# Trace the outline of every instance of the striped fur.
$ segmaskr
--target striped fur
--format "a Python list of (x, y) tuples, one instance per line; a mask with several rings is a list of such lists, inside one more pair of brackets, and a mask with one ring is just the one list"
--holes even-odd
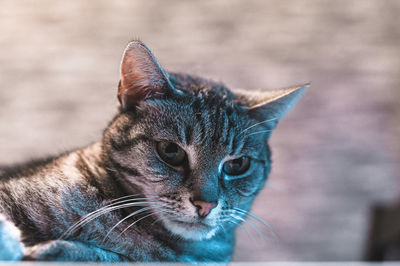
[[(189, 75), (168, 73), (168, 83), (180, 94), (166, 93), (159, 97), (149, 97), (138, 102), (134, 109), (122, 108), (105, 130), (102, 139), (84, 148), (46, 159), (4, 169), (0, 178), (0, 212), (20, 230), (22, 242), (25, 246), (25, 260), (104, 261), (173, 261), (192, 262), (196, 261), (227, 262), (232, 256), (234, 241), (234, 231), (240, 220), (233, 220), (232, 215), (244, 219), (246, 214), (235, 212), (234, 207), (248, 211), (255, 197), (263, 186), (270, 170), (270, 152), (267, 141), (276, 122), (265, 123), (252, 117), (249, 106), (223, 85)], [(157, 154), (155, 147), (157, 141), (163, 140), (175, 143), (185, 150), (189, 161), (187, 167), (178, 169), (165, 164)], [(199, 191), (218, 195), (218, 205), (200, 222), (190, 198)], [(244, 155), (252, 158), (250, 170), (238, 178), (228, 179), (221, 171), (224, 162)], [(110, 204), (116, 208), (96, 212), (88, 222), (75, 225), (89, 214)]]

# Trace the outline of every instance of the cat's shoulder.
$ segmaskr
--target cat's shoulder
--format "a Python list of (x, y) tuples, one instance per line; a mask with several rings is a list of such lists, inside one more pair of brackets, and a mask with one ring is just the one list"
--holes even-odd
[(62, 155), (55, 155), (35, 159), (33, 159), (4, 166), (0, 166), (0, 181), (4, 181), (13, 178), (25, 177), (36, 173), (41, 170), (47, 165), (53, 162)]

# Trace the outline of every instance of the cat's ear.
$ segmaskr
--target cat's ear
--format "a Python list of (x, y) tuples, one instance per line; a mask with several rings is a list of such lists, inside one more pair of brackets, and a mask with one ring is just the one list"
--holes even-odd
[(261, 122), (265, 121), (266, 125), (271, 129), (275, 127), (278, 122), (287, 112), (290, 109), (294, 106), (297, 101), (309, 86), (309, 84), (305, 84), (300, 86), (296, 86), (289, 88), (275, 90), (263, 91), (257, 91), (259, 92), (251, 91), (238, 91), (235, 95), (237, 99), (241, 104), (245, 105), (248, 109), (248, 113), (250, 117)]
[(158, 98), (168, 93), (182, 93), (173, 87), (166, 74), (150, 50), (141, 41), (131, 41), (128, 45), (124, 52), (122, 59), (120, 70), (121, 79), (119, 84), (118, 95), (122, 110), (134, 109), (135, 106), (141, 101), (153, 98)]

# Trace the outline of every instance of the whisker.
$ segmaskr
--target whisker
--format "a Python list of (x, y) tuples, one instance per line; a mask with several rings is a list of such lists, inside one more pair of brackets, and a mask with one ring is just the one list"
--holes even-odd
[(151, 226), (158, 222), (162, 220), (162, 217), (157, 218), (156, 220), (151, 223)]
[[(172, 214), (172, 215), (176, 215), (179, 214), (175, 211), (168, 209), (163, 209), (161, 213)], [(162, 217), (157, 218), (154, 222), (153, 221), (151, 225), (153, 225), (157, 222), (161, 221), (162, 219)], [(158, 214), (156, 211), (154, 214)]]
[(258, 216), (248, 211), (238, 208), (233, 208), (233, 210), (235, 210), (249, 216), (263, 224), (267, 229), (273, 237), (275, 241), (279, 241), (279, 238), (274, 231), (271, 225), (269, 224), (264, 220)]
[(114, 206), (123, 203), (132, 201), (143, 200), (147, 200), (147, 198), (135, 198), (133, 199), (126, 200), (115, 202), (113, 203), (102, 207), (94, 211), (89, 213), (84, 216), (77, 222), (68, 229), (67, 231), (71, 229), (73, 228), (71, 227), (79, 226), (79, 224), (85, 221), (85, 220), (89, 218), (93, 215), (99, 212), (103, 211), (112, 206)]
[(152, 200), (156, 200), (152, 198), (134, 198), (132, 199), (128, 199), (117, 201), (105, 206), (98, 209), (92, 212), (93, 213), (100, 211), (103, 209), (105, 209), (109, 207), (115, 206), (119, 204), (133, 201), (138, 201), (142, 200), (145, 201)]
[(239, 222), (235, 220), (238, 220), (234, 217), (230, 215), (229, 215), (230, 217), (236, 219), (234, 220), (231, 219), (227, 221), (230, 222), (238, 226), (238, 228), (240, 228), (244, 230), (248, 236), (251, 241), (256, 242), (256, 241), (253, 234), (242, 224)]
[[(132, 223), (122, 231), (119, 235), (120, 236), (125, 232), (131, 227), (138, 222), (150, 216), (155, 214), (156, 213), (151, 213), (149, 214), (144, 216), (140, 218)], [(161, 213), (164, 212), (160, 209), (158, 209), (159, 212), (157, 213)], [(153, 221), (152, 225), (154, 223)]]
[(143, 193), (137, 193), (139, 194), (134, 194), (123, 196), (112, 200), (109, 202), (114, 202), (119, 200), (122, 199), (131, 197), (144, 196), (158, 196), (157, 194)]
[(246, 135), (245, 137), (247, 137), (253, 135), (264, 133), (270, 132), (273, 130), (263, 130), (261, 131), (253, 132)]
[(233, 215), (233, 217), (241, 221), (250, 225), (256, 232), (260, 237), (263, 243), (265, 243), (266, 242), (264, 236), (260, 230), (259, 231), (258, 227), (249, 221), (248, 221), (241, 217), (234, 214), (230, 214), (231, 216)]
[[(106, 239), (113, 230), (122, 223), (126, 220), (136, 215), (146, 211), (153, 208), (153, 206), (149, 206), (138, 210), (128, 215), (124, 218), (122, 219), (111, 228), (108, 232), (103, 239), (102, 243), (104, 243)], [(156, 207), (163, 206), (161, 205), (160, 205)]]
[[(138, 198), (134, 199), (126, 200), (123, 201), (115, 202), (106, 206), (104, 206), (92, 212), (87, 214), (69, 228), (67, 230), (59, 239), (61, 239), (65, 236), (70, 233), (70, 230), (72, 232), (77, 228), (86, 224), (92, 220), (91, 218), (94, 216), (94, 220), (97, 217), (99, 217), (95, 215), (101, 212), (105, 212), (106, 213), (109, 208), (116, 205), (126, 202), (134, 201), (139, 200)], [(140, 198), (141, 201), (142, 200), (146, 200), (146, 198)]]
[[(97, 218), (111, 211), (112, 211), (124, 208), (136, 206), (143, 206), (143, 204), (153, 203), (157, 203), (154, 201), (142, 201), (140, 202), (132, 202), (119, 205), (118, 205), (114, 204), (117, 206), (113, 206), (105, 208), (104, 207), (91, 213), (87, 215), (86, 215), (68, 229), (65, 233), (61, 235), (59, 239), (63, 239), (68, 236), (74, 232), (80, 227), (85, 225)], [(130, 201), (135, 200), (133, 199), (131, 200), (127, 200), (125, 201)], [(120, 204), (120, 202), (118, 202), (118, 204)]]
[(161, 221), (162, 219), (163, 218), (159, 218), (157, 219), (151, 223), (151, 227), (152, 226), (156, 223)]
[(241, 131), (237, 136), (237, 137), (244, 133), (246, 131), (254, 127), (263, 123), (269, 122), (272, 121), (277, 120), (277, 118), (271, 118), (273, 119), (268, 119), (254, 124)]
[(225, 235), (226, 233), (227, 235), (227, 231), (226, 228), (225, 228), (220, 224), (217, 225), (218, 230), (221, 229)]
[(123, 230), (119, 235), (120, 236), (125, 232), (131, 227), (138, 222), (152, 215), (153, 215), (153, 213), (149, 213), (151, 214), (148, 214), (140, 218), (132, 223)]

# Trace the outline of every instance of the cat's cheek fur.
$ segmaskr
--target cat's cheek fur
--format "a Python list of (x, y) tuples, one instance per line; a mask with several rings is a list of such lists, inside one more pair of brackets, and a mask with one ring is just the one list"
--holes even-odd
[(209, 239), (213, 237), (217, 231), (217, 228), (210, 228), (209, 230), (205, 230), (200, 228), (194, 228), (194, 226), (190, 226), (182, 225), (175, 223), (164, 218), (162, 218), (162, 220), (166, 228), (172, 233), (184, 239), (197, 241)]
[(5, 260), (10, 261), (17, 261), (22, 259), (24, 247), (20, 240), (20, 231), (11, 222), (7, 221), (5, 217), (0, 214), (0, 262)]

